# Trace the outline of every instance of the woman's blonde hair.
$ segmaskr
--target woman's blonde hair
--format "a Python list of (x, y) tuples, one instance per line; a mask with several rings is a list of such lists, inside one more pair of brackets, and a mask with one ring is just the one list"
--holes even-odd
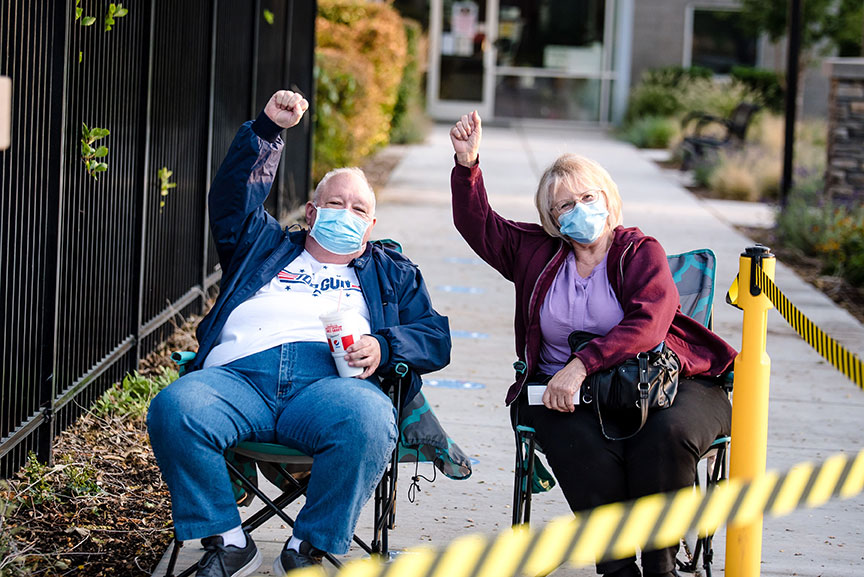
[(564, 154), (548, 167), (541, 178), (535, 197), (535, 202), (542, 226), (549, 235), (569, 240), (570, 239), (561, 233), (552, 212), (555, 191), (563, 184), (575, 191), (598, 189), (602, 191), (609, 214), (607, 221), (609, 228), (613, 229), (622, 223), (621, 198), (616, 184), (606, 170), (596, 162), (577, 154)]

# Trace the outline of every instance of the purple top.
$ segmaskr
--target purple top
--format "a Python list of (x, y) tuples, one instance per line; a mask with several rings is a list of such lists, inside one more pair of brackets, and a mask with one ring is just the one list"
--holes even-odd
[(607, 259), (598, 264), (585, 279), (578, 274), (574, 252), (569, 252), (564, 263), (558, 272), (540, 309), (540, 321), (542, 340), (538, 370), (541, 374), (553, 375), (563, 368), (571, 356), (568, 340), (569, 333), (580, 330), (603, 336), (623, 319), (623, 310), (614, 293), (606, 273)]

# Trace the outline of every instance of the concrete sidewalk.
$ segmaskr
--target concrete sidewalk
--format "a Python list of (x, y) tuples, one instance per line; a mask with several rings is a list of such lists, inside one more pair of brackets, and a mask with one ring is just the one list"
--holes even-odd
[[(425, 144), (410, 147), (385, 189), (379, 192), (377, 237), (392, 237), (403, 243), (405, 253), (421, 267), (437, 310), (449, 316), (454, 338), (453, 362), (444, 370), (428, 377), (424, 392), (453, 439), (476, 461), (472, 478), (460, 482), (438, 477), (434, 483), (423, 482), (415, 503), (408, 503), (407, 492), (413, 467), (401, 466), (396, 530), (391, 534), (391, 549), (398, 550), (420, 545), (442, 546), (458, 536), (474, 532), (493, 534), (507, 529), (510, 525), (514, 441), (503, 399), (514, 374), (510, 365), (515, 358), (512, 324), (514, 301), (512, 286), (472, 254), (451, 223), (449, 181), (453, 157), (446, 126), (436, 125)], [(698, 200), (634, 148), (598, 132), (529, 128), (518, 125), (484, 128), (481, 160), (492, 206), (507, 218), (537, 222), (532, 196), (542, 171), (559, 153), (573, 151), (594, 158), (609, 170), (622, 192), (625, 225), (636, 226), (659, 239), (669, 254), (709, 246), (718, 256), (718, 273), (715, 300), (715, 330), (735, 347), (740, 347), (741, 311), (725, 304), (723, 297), (738, 269), (738, 256), (751, 242), (728, 224), (732, 214)], [(768, 352), (772, 360), (768, 468), (783, 469), (804, 460), (821, 460), (837, 451), (855, 452), (864, 446), (864, 428), (859, 425), (864, 403), (864, 394), (823, 360), (793, 332), (775, 310), (769, 313)], [(851, 576), (864, 574), (864, 550), (861, 527), (864, 499), (860, 495), (848, 501), (833, 501), (824, 507), (765, 522), (762, 576)], [(860, 356), (864, 356), (864, 326), (778, 262), (775, 282), (789, 299), (824, 330)], [(254, 536), (266, 561), (258, 575), (270, 575), (269, 566), (290, 531), (273, 522)], [(532, 522), (537, 525), (569, 512), (558, 488), (534, 501)], [(725, 548), (722, 529), (715, 540), (715, 574), (722, 574)], [(586, 577), (595, 574), (593, 568), (562, 568), (554, 575)], [(477, 383), (483, 388), (449, 388), (432, 385), (432, 380)], [(365, 538), (371, 533), (371, 506), (367, 506), (358, 533)], [(201, 556), (196, 544), (184, 553), (188, 563)], [(432, 467), (421, 465), (420, 472), (431, 479)]]

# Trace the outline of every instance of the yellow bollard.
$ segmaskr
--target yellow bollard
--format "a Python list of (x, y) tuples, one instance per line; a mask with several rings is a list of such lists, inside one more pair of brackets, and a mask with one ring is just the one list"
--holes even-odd
[[(750, 480), (765, 474), (767, 451), (767, 432), (769, 397), (770, 359), (766, 352), (767, 312), (773, 306), (766, 295), (758, 289), (751, 278), (752, 266), (759, 262), (769, 278), (774, 279), (775, 259), (767, 247), (758, 245), (746, 249), (739, 259), (739, 268), (737, 306), (744, 310), (741, 350), (734, 363), (734, 396), (732, 420), (730, 458), (730, 478)], [(730, 577), (758, 577), (760, 573), (763, 522), (761, 518), (744, 526), (729, 524), (726, 541), (726, 561), (725, 576)]]

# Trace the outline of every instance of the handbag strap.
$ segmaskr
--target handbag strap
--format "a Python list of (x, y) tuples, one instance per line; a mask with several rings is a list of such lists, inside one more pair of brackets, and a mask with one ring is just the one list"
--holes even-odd
[(641, 431), (647, 421), (649, 409), (648, 397), (650, 389), (650, 383), (648, 379), (648, 368), (649, 354), (646, 352), (641, 352), (637, 355), (639, 380), (637, 386), (639, 391), (640, 399), (641, 421), (637, 429), (629, 435), (621, 437), (613, 437), (606, 433), (600, 409), (600, 403), (595, 400), (594, 404), (596, 413), (600, 424), (602, 434), (607, 440), (618, 441), (625, 440), (633, 437)]

